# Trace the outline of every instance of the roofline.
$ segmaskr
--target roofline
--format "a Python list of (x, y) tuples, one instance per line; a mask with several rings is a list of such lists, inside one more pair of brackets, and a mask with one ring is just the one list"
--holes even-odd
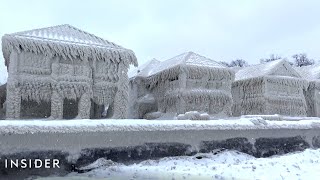
[[(10, 54), (13, 50), (22, 51), (32, 52), (36, 54), (55, 55), (60, 55), (65, 58), (79, 58), (82, 60), (90, 58), (97, 59), (113, 60), (119, 62), (124, 60), (128, 64), (133, 64), (134, 66), (138, 66), (138, 62), (136, 57), (133, 51), (129, 49), (124, 48), (112, 42), (110, 42), (94, 35), (79, 29), (67, 24), (63, 24), (65, 25), (60, 25), (42, 28), (25, 31), (18, 32), (10, 34), (5, 34), (2, 38), (2, 48), (3, 54), (5, 61), (5, 65), (8, 67), (10, 59), (9, 58)], [(92, 44), (88, 44), (80, 42), (74, 42), (70, 41), (47, 38), (41, 38), (34, 36), (22, 35), (19, 33), (26, 33), (28, 32), (58, 27), (61, 26), (67, 26), (71, 28), (89, 35), (90, 36), (115, 46), (116, 47), (109, 46), (105, 46), (94, 43)]]
[[(292, 71), (297, 77), (294, 78), (302, 78), (300, 74), (297, 70), (290, 65), (288, 61), (284, 59), (280, 59), (280, 60), (271, 61), (266, 63), (261, 64), (257, 64), (245, 67), (244, 67), (238, 71), (236, 72), (235, 77), (237, 78), (237, 74), (240, 72), (247, 71), (251, 70), (249, 69), (256, 66), (260, 66), (264, 65), (265, 66), (272, 63), (275, 63), (277, 67), (279, 64), (283, 64), (292, 69), (291, 73)], [(268, 76), (273, 73), (275, 69), (273, 68), (271, 69), (270, 69), (264, 74), (266, 75), (259, 75), (247, 78), (243, 78), (237, 79), (238, 82), (240, 80), (244, 80), (248, 79), (261, 77)]]

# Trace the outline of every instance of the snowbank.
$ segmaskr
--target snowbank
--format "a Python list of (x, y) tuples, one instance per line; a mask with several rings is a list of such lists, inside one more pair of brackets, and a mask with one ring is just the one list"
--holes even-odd
[(172, 157), (168, 157), (157, 160), (149, 160), (127, 166), (122, 164), (114, 164), (102, 159), (101, 159), (89, 166), (90, 168), (94, 167), (94, 170), (81, 174), (71, 173), (64, 177), (58, 178), (40, 178), (45, 180), (53, 179), (57, 180), (62, 179), (96, 179), (100, 178), (121, 179), (291, 179), (318, 179), (320, 176), (320, 150), (314, 150), (308, 149), (304, 151), (280, 156), (275, 156), (268, 158), (256, 158), (252, 156), (235, 151), (226, 151), (216, 154), (211, 153), (203, 154), (199, 154), (192, 156)]

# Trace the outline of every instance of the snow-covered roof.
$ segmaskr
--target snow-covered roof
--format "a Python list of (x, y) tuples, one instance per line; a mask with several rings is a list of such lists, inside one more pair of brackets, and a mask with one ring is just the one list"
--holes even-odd
[(162, 62), (153, 67), (148, 73), (147, 81), (152, 89), (154, 87), (160, 82), (163, 82), (169, 79), (176, 78), (183, 71), (188, 72), (188, 78), (194, 79), (198, 79), (204, 77), (202, 76), (207, 76), (211, 79), (227, 79), (233, 82), (234, 78), (234, 71), (219, 63), (215, 61), (200, 55), (193, 52), (187, 52)]
[(37, 54), (54, 55), (59, 55), (67, 59), (82, 59), (80, 60), (88, 59), (109, 60), (118, 62), (123, 61), (127, 61), (125, 63), (137, 65), (137, 60), (132, 50), (126, 49), (120, 46), (89, 33), (86, 32), (67, 24), (49, 27), (3, 35), (2, 42), (3, 54), (7, 65), (9, 60), (9, 56), (12, 50), (15, 49), (19, 51), (22, 50), (33, 52)]
[(311, 80), (313, 80), (320, 79), (320, 63), (318, 63), (316, 64), (308, 66), (296, 67), (295, 66), (295, 70), (299, 72), (298, 73), (302, 76), (301, 77)]
[(206, 67), (222, 68), (226, 68), (227, 67), (223, 65), (218, 62), (190, 51), (179, 55), (172, 58), (164, 61), (159, 64), (154, 68), (150, 71), (150, 75), (156, 74), (164, 70), (166, 70), (176, 66), (183, 65), (188, 65)]
[(271, 75), (280, 75), (275, 72), (280, 69), (278, 68), (284, 67), (289, 72), (283, 72), (281, 69), (281, 76), (288, 76), (297, 77), (301, 77), (293, 68), (287, 61), (283, 60), (277, 60), (266, 63), (258, 64), (257, 65), (253, 65), (239, 69), (236, 73), (235, 76), (235, 80), (240, 80), (253, 78), (257, 77), (261, 77)]
[(235, 72), (237, 72), (242, 69), (246, 67), (233, 66), (235, 67), (230, 67), (230, 69), (231, 69)]
[(160, 61), (154, 58), (146, 62), (140, 66), (138, 67), (134, 67), (129, 70), (128, 74), (129, 78), (131, 78), (137, 76), (148, 77), (150, 74), (151, 70), (157, 66), (158, 64), (159, 66)]

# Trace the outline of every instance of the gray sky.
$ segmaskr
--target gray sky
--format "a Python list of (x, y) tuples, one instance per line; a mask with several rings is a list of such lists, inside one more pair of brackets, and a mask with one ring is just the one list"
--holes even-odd
[[(243, 58), (252, 64), (258, 63), (260, 58), (268, 57), (272, 53), (287, 57), (295, 53), (306, 52), (309, 57), (319, 60), (320, 56), (320, 9), (320, 1), (316, 0), (228, 0), (160, 0), (156, 1), (150, 0), (100, 0), (81, 1), (77, 0), (30, 0), (26, 1), (18, 0), (1, 0), (0, 5), (0, 35), (9, 33), (62, 24), (69, 24), (121, 45), (134, 51), (140, 64), (152, 58), (164, 60), (187, 51), (193, 51), (216, 60), (230, 61), (236, 58)], [(2, 55), (0, 58), (0, 82), (5, 81), (6, 75)]]

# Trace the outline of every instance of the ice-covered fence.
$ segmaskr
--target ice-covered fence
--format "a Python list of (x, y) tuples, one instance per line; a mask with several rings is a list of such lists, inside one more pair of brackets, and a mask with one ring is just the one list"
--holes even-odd
[[(216, 149), (233, 149), (253, 155), (257, 157), (263, 157), (277, 154), (281, 154), (301, 150), (308, 148), (320, 148), (320, 123), (319, 119), (306, 120), (300, 121), (269, 121), (255, 116), (255, 118), (245, 118), (225, 120), (213, 120), (199, 121), (181, 120), (177, 121), (167, 120), (152, 121), (146, 120), (95, 120), (43, 121), (39, 120), (23, 121), (8, 121), (6, 120), (0, 121), (0, 144), (1, 160), (6, 159), (26, 158), (32, 159), (36, 158), (45, 159), (58, 158), (61, 163), (61, 169), (55, 169), (55, 173), (63, 174), (71, 171), (72, 164), (76, 167), (80, 167), (91, 163), (97, 159), (103, 157), (118, 162), (123, 162), (127, 163), (168, 156), (192, 155), (198, 152), (209, 152)], [(33, 170), (33, 171), (22, 169), (3, 169), (4, 165), (0, 165), (2, 174), (9, 176), (13, 174), (18, 174), (25, 176), (31, 173), (42, 175), (52, 174), (54, 170)]]

